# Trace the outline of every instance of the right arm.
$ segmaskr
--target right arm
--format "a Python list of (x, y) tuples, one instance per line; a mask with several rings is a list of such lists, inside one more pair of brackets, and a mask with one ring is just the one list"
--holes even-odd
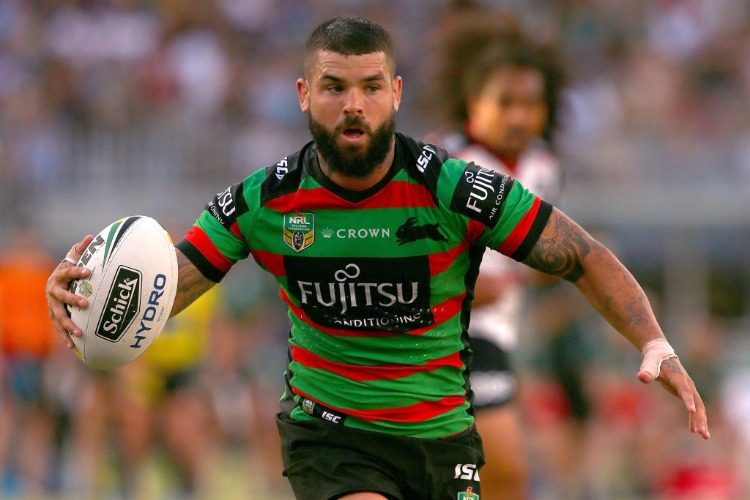
[(705, 407), (692, 379), (687, 373), (669, 345), (656, 319), (644, 291), (632, 275), (610, 250), (593, 238), (574, 221), (557, 209), (553, 209), (549, 219), (539, 239), (523, 262), (536, 270), (565, 279), (574, 284), (591, 304), (615, 329), (641, 351), (645, 359), (637, 376), (641, 382), (648, 383), (658, 379), (665, 389), (682, 399), (689, 413), (689, 429), (708, 439), (709, 434)]
[(176, 248), (176, 252), (178, 265), (178, 285), (175, 300), (169, 317), (174, 316), (183, 310), (217, 283), (205, 277), (197, 268), (180, 250)]

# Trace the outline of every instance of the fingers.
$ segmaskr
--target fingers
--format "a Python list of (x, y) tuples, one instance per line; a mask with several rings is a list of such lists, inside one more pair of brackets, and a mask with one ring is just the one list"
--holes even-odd
[(70, 335), (67, 333), (58, 329), (58, 331), (61, 335), (64, 344), (67, 349), (74, 349), (75, 345)]
[(704, 409), (702, 413), (690, 414), (689, 416), (689, 420), (690, 432), (697, 433), (707, 440), (710, 439), (710, 432), (708, 426), (707, 417)]
[(69, 291), (68, 287), (70, 282), (76, 279), (88, 277), (90, 273), (90, 269), (82, 267), (76, 267), (63, 262), (50, 276), (47, 287), (47, 298), (49, 315), (55, 328), (63, 337), (67, 347), (72, 348), (74, 342), (69, 338), (68, 333), (78, 336), (82, 336), (82, 331), (70, 318), (66, 309), (66, 304), (84, 308), (88, 306), (88, 300)]
[(93, 235), (88, 235), (79, 242), (73, 245), (63, 260), (74, 265), (76, 265), (78, 261), (81, 257), (86, 249), (93, 239)]
[(643, 369), (643, 366), (642, 369), (638, 372), (637, 376), (640, 381), (645, 384), (647, 384), (653, 382), (655, 378), (652, 372)]
[(59, 266), (67, 267), (69, 265), (76, 266), (79, 260), (93, 239), (93, 235), (88, 235), (79, 242), (73, 245), (61, 262)]
[(689, 428), (692, 433), (696, 433), (700, 435), (705, 439), (709, 439), (710, 437), (705, 406), (692, 380), (688, 376), (688, 387), (679, 394), (688, 409), (689, 421)]
[(693, 381), (686, 372), (677, 358), (670, 358), (662, 363), (659, 380), (668, 391), (674, 394), (682, 400), (688, 412), (690, 432), (699, 434), (705, 439), (710, 439), (710, 433), (707, 418), (706, 409), (701, 397), (697, 390)]
[(74, 343), (69, 335), (82, 336), (82, 331), (70, 318), (66, 309), (67, 304), (84, 308), (88, 306), (88, 300), (69, 291), (68, 288), (71, 281), (89, 276), (91, 271), (84, 267), (77, 267), (76, 264), (84, 252), (89, 243), (93, 240), (93, 236), (88, 235), (79, 242), (71, 247), (66, 256), (48, 278), (46, 289), (49, 315), (54, 327), (61, 335), (67, 348), (74, 348)]

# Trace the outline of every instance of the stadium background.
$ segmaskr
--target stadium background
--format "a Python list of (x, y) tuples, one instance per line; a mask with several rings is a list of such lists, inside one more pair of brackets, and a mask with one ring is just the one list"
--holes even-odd
[[(571, 74), (558, 147), (566, 175), (562, 208), (611, 245), (652, 295), (662, 322), (708, 401), (713, 440), (700, 444), (661, 392), (638, 386), (634, 376), (639, 356), (583, 308), (579, 312), (579, 352), (594, 410), (584, 421), (570, 424), (569, 413), (549, 384), (548, 335), (530, 336), (524, 343), (521, 366), (528, 375), (527, 407), (532, 414), (529, 444), (538, 459), (534, 480), (536, 496), (553, 498), (561, 488), (629, 497), (682, 498), (683, 491), (710, 491), (715, 499), (750, 496), (747, 476), (750, 448), (750, 374), (748, 324), (750, 312), (750, 46), (750, 4), (743, 0), (508, 0), (483, 3), (511, 10), (538, 37), (560, 44)], [(159, 0), (0, 0), (0, 242), (6, 243), (17, 224), (30, 225), (53, 254), (60, 257), (72, 242), (125, 214), (144, 213), (166, 222), (180, 235), (211, 196), (250, 171), (275, 162), (308, 139), (306, 122), (298, 107), (293, 85), (300, 71), (301, 48), (310, 30), (326, 17), (353, 12), (384, 23), (397, 40), (399, 70), (406, 88), (397, 128), (416, 136), (431, 130), (422, 96), (433, 64), (431, 45), (446, 1), (371, 0)], [(221, 405), (224, 470), (215, 481), (225, 498), (268, 487), (262, 459), (268, 450), (253, 443), (253, 429), (238, 422), (267, 418), (269, 410), (254, 412), (252, 398), (223, 397)], [(249, 304), (272, 316), (266, 304), (274, 294), (250, 264), (227, 283), (232, 313)], [(281, 380), (271, 365), (253, 370), (233, 367), (243, 375), (228, 389), (244, 393), (259, 378), (272, 387)], [(253, 344), (236, 364), (251, 365), (265, 352)], [(545, 304), (560, 300), (556, 289), (538, 299)], [(157, 474), (145, 483), (152, 493), (160, 488)], [(75, 390), (65, 394), (66, 404), (75, 408)], [(238, 282), (245, 276), (255, 285), (249, 290)], [(71, 493), (64, 480), (59, 480), (62, 495)], [(247, 327), (259, 331), (274, 321)], [(6, 492), (13, 491), (12, 478), (5, 481)], [(572, 456), (581, 466), (568, 470)]]

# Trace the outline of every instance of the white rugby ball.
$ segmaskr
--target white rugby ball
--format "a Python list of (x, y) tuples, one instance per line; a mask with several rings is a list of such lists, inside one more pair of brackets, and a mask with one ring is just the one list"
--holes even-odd
[(105, 227), (88, 246), (76, 265), (91, 269), (90, 277), (70, 282), (69, 290), (88, 299), (88, 308), (68, 307), (71, 319), (83, 332), (82, 337), (71, 336), (77, 354), (88, 366), (100, 370), (112, 370), (136, 359), (149, 347), (162, 330), (169, 316), (176, 295), (178, 271), (175, 249), (167, 231), (153, 218), (137, 215), (122, 218)]

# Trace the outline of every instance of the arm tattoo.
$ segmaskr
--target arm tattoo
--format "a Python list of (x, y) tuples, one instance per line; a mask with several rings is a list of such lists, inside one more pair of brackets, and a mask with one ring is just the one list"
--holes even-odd
[(171, 317), (183, 310), (204, 293), (216, 284), (216, 283), (206, 278), (178, 249), (177, 253), (178, 267), (178, 286), (176, 298), (171, 313)]
[(555, 209), (552, 214), (542, 234), (530, 253), (523, 262), (536, 270), (563, 278), (571, 282), (577, 281), (583, 274), (582, 260), (590, 252), (593, 241), (589, 235), (568, 217)]

